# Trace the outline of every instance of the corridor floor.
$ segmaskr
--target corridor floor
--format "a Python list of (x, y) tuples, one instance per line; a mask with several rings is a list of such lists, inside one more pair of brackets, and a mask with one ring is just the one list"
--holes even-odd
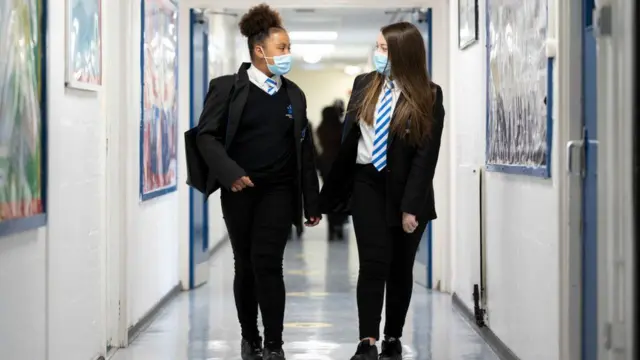
[[(354, 352), (357, 341), (357, 317), (355, 297), (357, 274), (357, 253), (354, 241), (328, 243), (325, 239), (325, 228), (321, 226), (316, 229), (306, 229), (303, 241), (291, 240), (287, 248), (284, 267), (287, 290), (287, 311), (285, 320), (284, 347), (288, 360), (348, 360)], [(232, 289), (233, 270), (231, 249), (227, 244), (212, 258), (209, 283), (193, 291), (181, 294), (165, 308), (154, 322), (126, 349), (119, 350), (112, 359), (117, 360), (240, 360), (239, 349), (240, 338)], [(431, 292), (416, 284), (404, 335), (404, 359), (429, 360), (498, 360), (490, 349), (452, 306), (449, 295)]]

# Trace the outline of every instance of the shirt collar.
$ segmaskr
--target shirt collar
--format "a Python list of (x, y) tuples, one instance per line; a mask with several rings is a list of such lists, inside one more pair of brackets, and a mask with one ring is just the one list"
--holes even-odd
[[(266, 75), (261, 71), (254, 66), (252, 64), (247, 71), (249, 78), (251, 79), (255, 82), (259, 84), (264, 85), (266, 81), (269, 77)], [(281, 82), (281, 77), (277, 75), (273, 75), (272, 79), (276, 81), (277, 85), (280, 86)]]

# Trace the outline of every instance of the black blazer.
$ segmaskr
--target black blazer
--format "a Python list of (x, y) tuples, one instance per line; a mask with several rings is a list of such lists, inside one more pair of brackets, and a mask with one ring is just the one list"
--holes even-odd
[[(445, 114), (442, 90), (438, 85), (432, 83), (432, 88), (424, 91), (435, 91), (436, 94), (433, 113), (435, 121), (430, 138), (425, 140), (419, 147), (410, 145), (403, 137), (391, 136), (388, 143), (386, 172), (387, 176), (386, 187), (387, 219), (390, 224), (400, 224), (403, 212), (415, 215), (419, 221), (429, 221), (437, 218), (434, 199), (433, 180), (439, 154)], [(344, 123), (342, 141), (339, 153), (324, 184), (320, 196), (320, 209), (322, 213), (349, 213), (354, 183), (354, 177), (358, 145), (361, 134), (360, 127), (357, 122), (357, 108), (373, 78), (375, 73), (360, 75), (355, 79)], [(402, 94), (398, 101), (404, 101)]]
[[(193, 136), (194, 130), (185, 134), (186, 139), (195, 137), (197, 146), (203, 161), (202, 166), (208, 167), (199, 171), (189, 171), (190, 174), (206, 174), (206, 181), (200, 180), (205, 183), (205, 193), (207, 197), (221, 187), (229, 189), (235, 181), (247, 173), (227, 154), (227, 150), (232, 143), (240, 122), (243, 110), (247, 102), (250, 86), (250, 81), (247, 73), (250, 63), (245, 63), (240, 66), (237, 74), (218, 77), (211, 81), (197, 129), (197, 135)], [(294, 132), (296, 148), (298, 174), (296, 184), (296, 203), (294, 223), (299, 224), (303, 215), (307, 218), (320, 216), (318, 205), (319, 186), (315, 163), (315, 151), (312, 137), (307, 130), (308, 126), (306, 97), (300, 88), (290, 80), (282, 77), (283, 85), (287, 92), (293, 110)], [(197, 161), (194, 156), (188, 156), (188, 161), (192, 161), (192, 168)], [(191, 183), (197, 183), (196, 179), (191, 179)]]

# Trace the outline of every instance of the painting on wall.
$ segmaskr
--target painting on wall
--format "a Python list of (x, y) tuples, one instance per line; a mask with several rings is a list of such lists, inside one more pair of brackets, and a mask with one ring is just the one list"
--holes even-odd
[(459, 49), (464, 49), (475, 43), (478, 39), (478, 0), (458, 0), (458, 31)]
[(547, 20), (547, 0), (516, 1), (506, 0), (487, 0), (487, 18), (488, 70), (487, 87), (488, 95), (486, 161), (488, 170), (543, 177), (550, 177), (550, 161), (552, 98), (552, 61), (546, 54)]
[(142, 104), (140, 134), (140, 196), (143, 201), (177, 190), (178, 104), (178, 40), (177, 35), (178, 7), (176, 3), (170, 0), (142, 0), (141, 69), (142, 95)]
[(0, 4), (0, 49), (4, 49), (0, 60), (0, 236), (42, 226), (46, 223), (45, 208), (45, 152), (44, 139), (46, 122), (45, 87), (45, 33), (44, 26), (45, 12), (42, 0), (2, 0)]
[(66, 62), (66, 86), (78, 89), (95, 91), (100, 88), (102, 81), (102, 4), (102, 0), (66, 0), (67, 20), (66, 43), (67, 47)]

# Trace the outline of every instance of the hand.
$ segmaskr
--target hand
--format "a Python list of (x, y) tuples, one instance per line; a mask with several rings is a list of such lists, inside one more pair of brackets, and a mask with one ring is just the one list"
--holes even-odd
[(238, 192), (243, 190), (244, 188), (249, 187), (254, 187), (254, 185), (249, 177), (245, 176), (243, 176), (237, 180), (232, 184), (231, 189), (234, 192)]
[(308, 227), (312, 227), (316, 226), (320, 223), (321, 219), (321, 217), (311, 217), (303, 224)]
[(417, 221), (415, 215), (410, 214), (406, 213), (403, 213), (402, 218), (402, 222), (403, 230), (407, 233), (413, 233), (418, 226), (419, 223)]

